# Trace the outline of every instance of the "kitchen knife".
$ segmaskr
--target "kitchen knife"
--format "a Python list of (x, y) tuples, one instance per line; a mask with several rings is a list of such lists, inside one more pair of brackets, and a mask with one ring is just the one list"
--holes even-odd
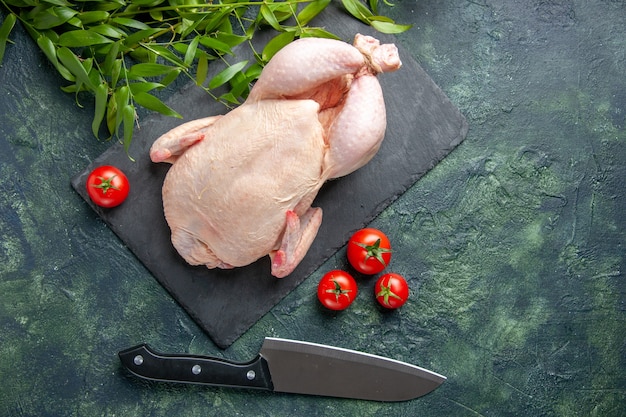
[(217, 358), (196, 355), (172, 354), (160, 354), (144, 344), (118, 352), (121, 362), (130, 372), (142, 378), (159, 381), (262, 389), (272, 391), (382, 401), (404, 401), (422, 396), (432, 391), (445, 381), (446, 377), (417, 366), (371, 354), (307, 342), (267, 337), (258, 356), (250, 362), (239, 363)]

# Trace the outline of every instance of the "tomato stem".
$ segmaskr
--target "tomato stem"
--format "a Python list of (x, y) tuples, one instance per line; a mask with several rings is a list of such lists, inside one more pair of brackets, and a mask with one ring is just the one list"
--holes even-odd
[(93, 187), (101, 189), (103, 195), (107, 193), (110, 189), (116, 190), (120, 189), (112, 183), (113, 179), (117, 176), (116, 175), (112, 175), (111, 177), (105, 179), (105, 178), (100, 176), (96, 177), (102, 182), (100, 184), (96, 185), (94, 183)]
[(334, 280), (332, 280), (333, 284), (334, 284), (335, 288), (326, 290), (326, 293), (333, 294), (334, 294), (337, 302), (338, 302), (341, 295), (345, 295), (350, 301), (350, 297), (348, 293), (352, 292), (352, 290), (347, 290), (343, 289), (338, 281)]
[(354, 242), (357, 245), (361, 247), (367, 251), (366, 258), (365, 256), (365, 261), (372, 257), (378, 260), (383, 266), (387, 266), (385, 261), (382, 255), (385, 253), (389, 253), (392, 251), (389, 249), (380, 247), (381, 241), (379, 237), (374, 244), (368, 245), (364, 243)]
[(380, 291), (375, 295), (378, 297), (383, 297), (383, 301), (385, 305), (390, 306), (389, 301), (389, 297), (394, 298), (400, 300), (403, 298), (394, 293), (391, 289), (391, 279), (390, 277), (387, 281), (387, 285), (385, 285), (383, 281), (381, 284), (381, 288)]

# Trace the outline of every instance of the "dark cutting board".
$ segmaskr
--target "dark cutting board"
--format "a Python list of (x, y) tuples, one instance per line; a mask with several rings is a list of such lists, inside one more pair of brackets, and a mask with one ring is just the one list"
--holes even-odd
[[(187, 265), (174, 249), (170, 241), (170, 232), (162, 212), (161, 186), (169, 164), (152, 164), (147, 153), (154, 140), (163, 133), (182, 122), (177, 119), (156, 115), (141, 120), (141, 129), (136, 132), (130, 151), (136, 162), (130, 161), (121, 145), (114, 145), (72, 179), (72, 186), (88, 203), (218, 346), (226, 348), (345, 244), (352, 233), (368, 223), (463, 140), (468, 128), (464, 117), (408, 53), (400, 50), (403, 67), (395, 73), (383, 74), (379, 77), (384, 92), (387, 109), (388, 126), (385, 140), (376, 157), (367, 165), (349, 176), (329, 182), (323, 187), (313, 205), (324, 209), (323, 222), (316, 239), (303, 261), (291, 275), (283, 279), (276, 279), (270, 275), (269, 257), (264, 258), (247, 267), (230, 270), (212, 270)], [(130, 181), (131, 191), (127, 201), (115, 209), (101, 209), (91, 203), (85, 192), (85, 180), (92, 168), (103, 164), (117, 165), (126, 173)], [(184, 116), (186, 121), (215, 114), (225, 113), (225, 109), (197, 87), (189, 85), (170, 98), (168, 104)], [(378, 34), (336, 10), (327, 14), (315, 24), (327, 27), (349, 42), (357, 32), (371, 34), (386, 42), (393, 42), (395, 38)], [(219, 65), (212, 65), (212, 74), (222, 69)], [(241, 60), (246, 52), (242, 50), (236, 58)]]

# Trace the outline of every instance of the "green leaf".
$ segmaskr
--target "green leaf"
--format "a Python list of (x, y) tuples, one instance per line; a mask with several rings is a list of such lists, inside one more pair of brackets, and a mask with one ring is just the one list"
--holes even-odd
[(52, 9), (55, 15), (62, 19), (68, 20), (77, 15), (78, 13), (76, 10), (68, 6), (72, 6), (70, 4), (66, 4), (64, 5), (58, 5), (61, 7), (55, 7)]
[(204, 26), (204, 22), (208, 15), (197, 13), (199, 14), (190, 15), (191, 19), (183, 19), (183, 23), (177, 31), (182, 39), (186, 38), (194, 32), (202, 32), (201, 26)]
[(88, 73), (89, 79), (91, 80), (91, 84), (96, 87), (105, 81), (105, 79), (100, 71), (100, 68), (97, 67), (97, 62), (94, 66), (95, 58), (88, 58), (87, 60), (83, 61), (83, 65)]
[[(120, 10), (124, 3), (123, 1), (119, 0), (106, 1), (92, 0), (76, 0), (83, 4), (94, 4), (98, 5), (91, 8), (103, 11), (108, 11), (114, 13)], [(135, 4), (137, 0), (133, 0), (132, 3)]]
[(65, 23), (78, 13), (77, 11), (66, 7), (52, 7), (43, 9), (37, 8), (33, 9), (33, 13), (32, 17), (33, 25), (36, 29), (41, 30), (48, 29), (59, 26)]
[(91, 90), (95, 90), (96, 86), (92, 82), (85, 68), (82, 64), (77, 56), (69, 49), (65, 47), (62, 47), (57, 50), (57, 56), (60, 62), (82, 83), (88, 86)]
[(149, 13), (151, 18), (157, 21), (162, 21), (163, 19), (163, 15), (162, 11), (158, 10), (150, 10), (150, 12)]
[(263, 18), (265, 21), (267, 23), (274, 29), (278, 31), (283, 31), (283, 29), (278, 20), (272, 11), (267, 4), (263, 4), (260, 8), (260, 13)]
[(390, 18), (385, 16), (372, 15), (369, 19), (370, 23), (372, 21), (377, 21), (393, 23), (395, 22)]
[(7, 41), (10, 33), (14, 26), (16, 22), (16, 14), (11, 13), (6, 16), (0, 28), (0, 65), (1, 65), (5, 51)]
[(81, 21), (76, 17), (71, 17), (67, 22), (67, 24), (80, 28), (83, 28), (83, 25)]
[(120, 58), (113, 61), (110, 74), (111, 79), (110, 83), (112, 87), (113, 88), (117, 87), (120, 75), (121, 75), (123, 66), (123, 59)]
[(64, 0), (42, 0), (42, 2), (54, 5), (63, 6), (71, 6), (71, 4)]
[[(244, 99), (248, 96), (250, 89), (250, 85), (253, 80), (257, 79), (260, 74), (262, 68), (259, 63), (254, 63), (243, 72), (236, 74), (230, 82), (230, 93), (239, 103), (239, 97)], [(224, 95), (220, 97), (223, 100), (227, 98)], [(229, 99), (228, 101), (233, 102)]]
[(233, 55), (231, 48), (228, 44), (220, 40), (211, 37), (205, 36), (200, 36), (199, 43), (207, 48), (211, 49), (219, 53), (225, 53), (223, 54)]
[(163, 3), (165, 1), (163, 0), (133, 0), (132, 3), (141, 6), (151, 7), (155, 7)]
[(131, 28), (140, 30), (151, 29), (146, 23), (134, 19), (121, 17), (115, 17), (111, 19), (111, 21), (119, 25), (125, 26)]
[(175, 54), (169, 49), (160, 45), (153, 44), (149, 44), (144, 46), (145, 48), (150, 50), (157, 55), (162, 57), (174, 64), (178, 66), (184, 67), (185, 63)]
[(259, 14), (262, 18), (261, 23), (263, 20), (274, 29), (281, 32), (286, 29), (279, 23), (285, 20), (292, 16), (291, 4), (287, 3), (267, 3), (265, 1), (259, 10)]
[(174, 110), (169, 107), (158, 98), (148, 93), (144, 92), (139, 92), (133, 96), (134, 101), (143, 107), (147, 109), (155, 111), (166, 116), (174, 117), (178, 118), (182, 118), (182, 116)]
[(290, 18), (294, 17), (295, 9), (294, 4), (288, 1), (282, 1), (280, 2), (276, 2), (269, 4), (268, 2), (270, 8), (280, 23)]
[(244, 72), (249, 82), (258, 79), (263, 69), (262, 65), (258, 63), (254, 63), (249, 67)]
[(368, 24), (370, 23), (370, 19), (373, 15), (372, 11), (365, 6), (364, 4), (357, 0), (341, 0), (343, 5), (346, 9), (352, 16), (365, 23)]
[(219, 101), (237, 105), (240, 104), (240, 100), (231, 92), (229, 92), (219, 96)]
[(156, 63), (158, 56), (156, 53), (151, 50), (144, 47), (142, 47), (135, 49), (131, 50), (128, 55), (135, 61), (142, 63)]
[(322, 28), (314, 27), (306, 27), (301, 30), (300, 37), (304, 38), (305, 37), (313, 37), (333, 39), (340, 40), (338, 36)]
[[(247, 36), (234, 34), (229, 32), (219, 31), (214, 39), (215, 39), (223, 44), (227, 45), (231, 48), (235, 47), (235, 46), (239, 45), (249, 39)], [(233, 52), (226, 52), (230, 54)]]
[(174, 68), (174, 70), (173, 70), (167, 74), (160, 80), (162, 84), (166, 86), (173, 82), (175, 80), (176, 80), (182, 69), (178, 68)]
[(109, 38), (120, 39), (127, 36), (126, 32), (117, 27), (106, 24), (101, 24), (99, 25), (91, 26), (89, 30), (96, 33), (100, 34)]
[(118, 57), (121, 41), (117, 41), (105, 47), (109, 48), (106, 54), (102, 67), (104, 75), (111, 75), (112, 69), (113, 64), (117, 57)]
[[(79, 82), (68, 86), (64, 86), (60, 87), (61, 91), (65, 92), (66, 93), (76, 93), (80, 91), (80, 87), (82, 87), (82, 83)], [(83, 107), (79, 104), (77, 105), (81, 108)]]
[(267, 43), (262, 52), (261, 57), (263, 62), (267, 63), (275, 54), (277, 52), (290, 42), (294, 40), (295, 36), (295, 32), (291, 31), (287, 31), (279, 34), (273, 38)]
[(92, 68), (93, 70), (93, 63), (94, 61), (92, 57), (81, 60), (81, 63), (88, 75), (89, 73), (90, 75)]
[(129, 76), (138, 77), (146, 77), (157, 76), (167, 74), (177, 68), (174, 67), (156, 63), (140, 63), (132, 66), (129, 71)]
[(371, 20), (370, 22), (371, 26), (380, 32), (388, 34), (395, 34), (404, 32), (410, 29), (413, 25), (398, 24), (391, 22), (376, 20)]
[[(378, 0), (369, 0), (369, 4), (370, 8), (374, 14), (378, 14)], [(390, 5), (392, 4), (387, 4)]]
[(147, 28), (149, 29), (140, 30), (132, 34), (127, 37), (123, 41), (124, 46), (130, 49), (136, 48), (139, 43), (148, 39), (162, 31), (162, 29), (156, 28)]
[(99, 10), (90, 11), (82, 12), (77, 15), (78, 19), (85, 25), (97, 22), (103, 22), (109, 18), (110, 14), (106, 11)]
[(174, 32), (178, 33), (182, 37), (186, 37), (199, 25), (200, 21), (191, 19), (188, 19), (183, 17), (180, 22), (178, 26), (174, 28)]
[(73, 82), (76, 80), (76, 77), (66, 68), (60, 63), (57, 57), (57, 51), (52, 41), (47, 37), (41, 34), (37, 39), (37, 43), (39, 47), (53, 65), (57, 70), (62, 77), (68, 81)]
[(132, 140), (135, 123), (136, 117), (136, 112), (134, 106), (130, 104), (123, 106), (123, 122), (124, 126), (123, 131), (123, 140), (124, 148), (128, 156), (128, 153)]
[(113, 136), (116, 130), (117, 108), (117, 101), (114, 92), (114, 95), (110, 97), (107, 103), (107, 107), (106, 120), (107, 129), (110, 135)]
[(112, 40), (100, 34), (90, 30), (74, 30), (72, 31), (64, 32), (59, 37), (59, 45), (67, 47), (79, 47), (90, 46), (113, 42)]
[(164, 87), (165, 86), (161, 83), (153, 82), (137, 82), (129, 84), (129, 87), (132, 95), (136, 95), (137, 93), (150, 91), (154, 89), (159, 89)]
[(130, 96), (129, 88), (126, 86), (122, 86), (114, 92), (113, 97), (115, 101), (115, 113), (114, 130), (115, 134), (119, 137), (119, 128), (123, 121), (123, 109), (129, 104)]
[(189, 67), (192, 63), (195, 57), (200, 38), (197, 35), (191, 42), (188, 46), (184, 57), (184, 64)]
[(100, 126), (103, 120), (105, 115), (107, 102), (108, 98), (108, 86), (106, 83), (102, 83), (96, 88), (95, 95), (95, 103), (94, 116), (92, 122), (92, 131), (95, 137), (99, 137), (99, 132)]
[(195, 80), (197, 85), (200, 86), (204, 83), (207, 77), (208, 73), (208, 60), (207, 55), (203, 53), (199, 56), (198, 61), (196, 72), (196, 76)]
[(297, 19), (300, 25), (306, 25), (330, 4), (331, 0), (314, 0), (304, 7), (297, 15)]
[(214, 76), (209, 83), (208, 88), (213, 89), (223, 85), (230, 80), (247, 65), (248, 61), (244, 60), (226, 68)]
[(224, 23), (229, 23), (229, 18), (234, 9), (235, 11), (235, 6), (227, 8), (225, 4), (224, 7), (210, 13), (207, 18), (202, 20), (202, 25), (198, 25), (198, 31), (202, 27), (204, 33), (214, 33), (217, 29), (222, 27)]

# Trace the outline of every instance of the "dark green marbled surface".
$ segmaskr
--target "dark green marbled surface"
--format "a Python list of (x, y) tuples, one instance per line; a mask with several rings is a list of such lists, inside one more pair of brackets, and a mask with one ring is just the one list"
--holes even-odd
[[(400, 22), (415, 24), (412, 30), (396, 37), (469, 119), (470, 131), (466, 141), (372, 223), (387, 232), (396, 246), (392, 269), (409, 277), (413, 298), (398, 312), (382, 313), (369, 296), (374, 280), (364, 280), (356, 304), (340, 315), (322, 311), (314, 297), (317, 281), (326, 270), (345, 266), (343, 249), (225, 351), (217, 348), (71, 188), (68, 179), (111, 145), (91, 138), (89, 100), (80, 108), (73, 97), (58, 90), (61, 82), (21, 28), (16, 28), (0, 71), (0, 415), (13, 416), (355, 416), (622, 416), (626, 407), (626, 284), (625, 280), (626, 200), (626, 2), (618, 0), (498, 1), (397, 1), (395, 7), (383, 10)], [(208, 354), (243, 361), (256, 355), (264, 336), (295, 338), (361, 350), (415, 363), (446, 375), (449, 380), (431, 395), (413, 401), (391, 404), (211, 388), (144, 384), (125, 376), (117, 360), (116, 351), (145, 340), (162, 351)]]

